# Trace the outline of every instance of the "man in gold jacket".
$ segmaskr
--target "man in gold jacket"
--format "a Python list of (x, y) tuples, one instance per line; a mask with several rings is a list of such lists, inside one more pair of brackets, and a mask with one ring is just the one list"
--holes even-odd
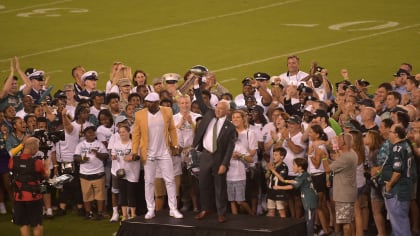
[(169, 215), (175, 218), (183, 218), (183, 216), (177, 209), (176, 191), (173, 166), (172, 161), (171, 152), (178, 150), (178, 142), (176, 128), (174, 124), (172, 111), (170, 108), (159, 106), (159, 95), (156, 93), (150, 93), (145, 97), (146, 107), (142, 110), (135, 113), (135, 122), (132, 134), (132, 144), (133, 160), (140, 159), (144, 166), (145, 178), (145, 197), (148, 211), (145, 216), (145, 219), (151, 219), (155, 217), (154, 185), (156, 170), (159, 167), (166, 185), (168, 199), (168, 203), (170, 210)]

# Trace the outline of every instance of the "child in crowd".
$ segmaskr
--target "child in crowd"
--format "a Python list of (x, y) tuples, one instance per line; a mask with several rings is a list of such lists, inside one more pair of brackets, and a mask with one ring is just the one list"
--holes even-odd
[[(83, 131), (85, 138), (86, 139), (79, 142), (75, 149), (74, 160), (80, 163), (80, 180), (84, 205), (86, 213), (86, 219), (92, 219), (94, 218), (99, 219), (103, 218), (105, 198), (105, 173), (103, 161), (109, 157), (108, 151), (102, 142), (96, 140), (96, 130), (95, 126), (88, 126)], [(94, 217), (91, 204), (95, 199), (97, 203), (97, 216)]]
[(271, 217), (275, 217), (275, 211), (277, 208), (280, 218), (286, 218), (286, 213), (285, 209), (287, 200), (287, 191), (275, 188), (275, 186), (282, 186), (286, 185), (280, 179), (287, 179), (288, 175), (288, 169), (287, 165), (283, 161), (284, 157), (286, 156), (287, 152), (283, 147), (273, 149), (273, 163), (268, 163), (267, 166), (268, 170), (266, 174), (268, 185), (267, 205), (268, 211), (267, 216)]
[(304, 158), (296, 158), (293, 162), (293, 171), (299, 175), (293, 180), (285, 180), (284, 178), (280, 178), (280, 180), (289, 185), (281, 186), (276, 186), (273, 188), (280, 190), (284, 190), (299, 189), (301, 192), (301, 197), (303, 205), (305, 212), (305, 216), (307, 231), (307, 235), (310, 236), (314, 235), (314, 230), (315, 210), (317, 207), (318, 200), (317, 198), (317, 194), (313, 186), (311, 176), (307, 172), (308, 165), (308, 161)]

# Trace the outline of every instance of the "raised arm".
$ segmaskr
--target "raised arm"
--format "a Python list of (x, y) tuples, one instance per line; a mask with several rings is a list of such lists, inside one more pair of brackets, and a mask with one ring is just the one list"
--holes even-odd
[(202, 93), (199, 87), (199, 79), (200, 78), (196, 77), (194, 79), (194, 87), (193, 91), (197, 101), (200, 108), (200, 110), (203, 116), (209, 109), (209, 107), (205, 104), (203, 99), (202, 97)]
[(15, 66), (18, 73), (22, 79), (25, 84), (26, 85), (22, 91), (24, 95), (28, 95), (31, 91), (32, 87), (31, 83), (29, 79), (23, 71), (20, 66), (20, 63), (18, 57), (15, 57)]
[(10, 74), (7, 79), (5, 83), (3, 88), (0, 93), (0, 99), (6, 97), (11, 88), (13, 80), (14, 73), (13, 60), (11, 60), (10, 65)]
[(67, 110), (65, 107), (62, 111), (62, 117), (64, 129), (68, 134), (71, 134), (72, 133), (74, 128), (68, 115), (67, 114)]

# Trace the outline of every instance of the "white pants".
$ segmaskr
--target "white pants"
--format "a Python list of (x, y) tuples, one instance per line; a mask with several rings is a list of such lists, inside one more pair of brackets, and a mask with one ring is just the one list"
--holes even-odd
[(169, 158), (153, 160), (147, 160), (144, 167), (145, 189), (145, 197), (148, 211), (155, 211), (154, 188), (154, 184), (156, 172), (156, 169), (159, 168), (163, 178), (165, 182), (167, 192), (169, 209), (173, 210), (177, 209), (176, 186), (175, 182), (173, 166), (172, 160), (169, 156)]

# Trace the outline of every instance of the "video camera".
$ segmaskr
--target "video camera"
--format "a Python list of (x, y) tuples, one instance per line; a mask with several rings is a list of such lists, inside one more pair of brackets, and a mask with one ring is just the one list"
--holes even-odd
[(51, 142), (54, 143), (65, 140), (65, 135), (64, 130), (62, 130), (51, 132), (38, 129), (34, 131), (33, 137), (38, 138), (36, 139), (40, 140), (39, 149), (41, 151), (46, 155), (47, 151), (52, 149), (52, 145)]
[(64, 130), (62, 130), (51, 132), (43, 130), (35, 130), (33, 136), (34, 137), (38, 138), (41, 142), (46, 141), (44, 142), (50, 141), (54, 143), (56, 143), (60, 141), (65, 141), (65, 135)]

